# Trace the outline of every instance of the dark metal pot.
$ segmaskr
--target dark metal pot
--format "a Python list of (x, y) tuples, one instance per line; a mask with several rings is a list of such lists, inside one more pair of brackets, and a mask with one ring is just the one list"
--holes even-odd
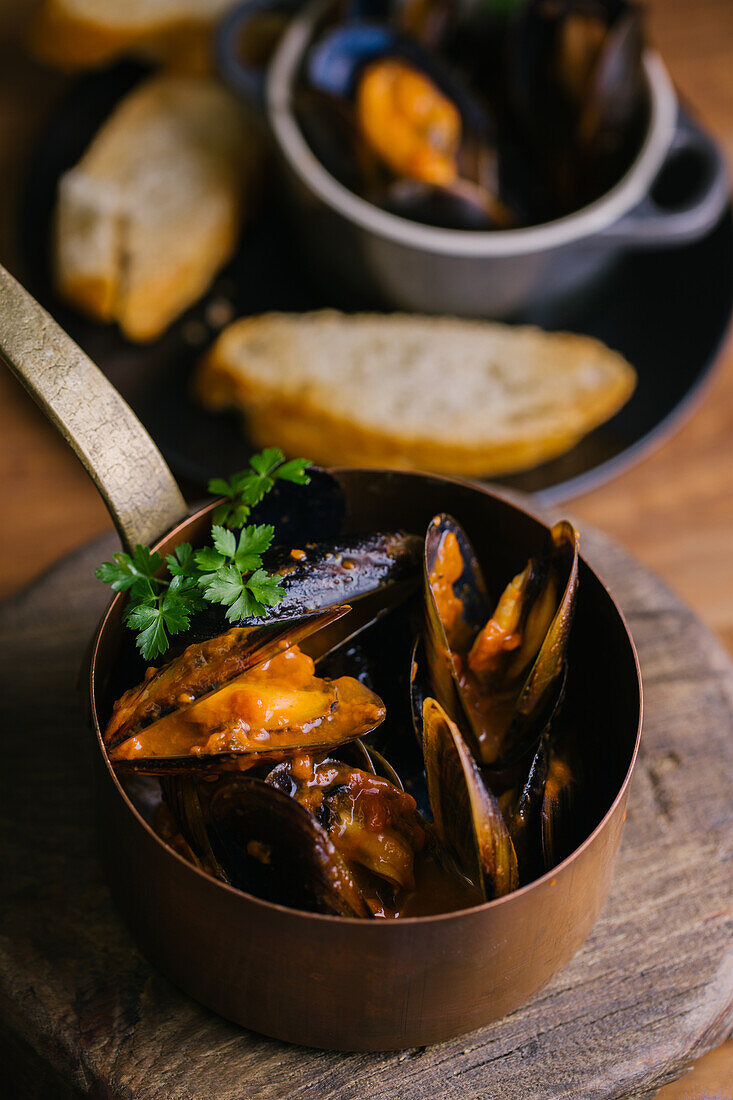
[[(451, 230), (424, 225), (379, 209), (342, 185), (318, 161), (305, 140), (293, 112), (293, 90), (303, 57), (332, 0), (313, 0), (301, 9), (291, 0), (250, 0), (231, 12), (219, 28), (217, 44), (220, 72), (237, 93), (261, 103), (283, 167), (295, 213), (294, 223), (323, 271), (374, 303), (414, 311), (501, 318), (572, 297), (597, 279), (626, 247), (673, 247), (702, 237), (716, 224), (728, 202), (729, 185), (724, 158), (712, 140), (681, 108), (665, 66), (656, 51), (646, 51), (644, 65), (650, 106), (648, 129), (637, 156), (626, 174), (601, 199), (566, 217), (535, 227), (500, 231)], [(264, 10), (298, 8), (265, 73), (243, 64), (238, 51), (244, 26)], [(658, 207), (653, 197), (654, 186), (662, 171), (673, 172), (682, 162), (695, 183), (674, 209)], [(692, 157), (697, 170), (689, 172)]]
[[(157, 837), (128, 798), (108, 762), (100, 730), (110, 704), (109, 684), (121, 643), (123, 596), (113, 599), (94, 640), (87, 686), (96, 743), (100, 842), (112, 894), (147, 957), (186, 992), (226, 1017), (266, 1035), (323, 1048), (378, 1050), (423, 1045), (470, 1030), (511, 1011), (541, 988), (581, 945), (591, 929), (609, 889), (641, 729), (641, 685), (635, 649), (619, 609), (591, 567), (581, 561), (579, 598), (572, 635), (567, 699), (585, 728), (594, 816), (587, 839), (552, 872), (508, 896), (466, 911), (394, 921), (353, 920), (297, 911), (263, 901), (206, 876), (178, 856)], [(173, 478), (141, 425), (101, 373), (29, 295), (0, 267), (0, 355), (49, 414), (95, 478), (127, 546), (153, 542), (164, 554), (183, 539), (194, 542), (207, 534), (213, 503), (190, 516)], [(480, 556), (491, 559), (500, 576), (506, 576), (541, 546), (546, 526), (531, 513), (483, 486), (415, 473), (343, 469), (332, 471), (345, 492), (347, 530), (399, 527), (422, 533), (435, 511), (453, 512), (469, 531)]]

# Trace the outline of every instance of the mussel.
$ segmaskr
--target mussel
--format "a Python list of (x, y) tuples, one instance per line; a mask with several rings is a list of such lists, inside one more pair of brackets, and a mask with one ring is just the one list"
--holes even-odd
[(234, 623), (227, 621), (221, 607), (214, 605), (194, 615), (186, 638), (192, 641), (205, 640), (220, 634), (231, 626), (250, 627), (290, 621), (341, 604), (353, 604), (373, 595), (380, 606), (395, 606), (417, 586), (423, 540), (403, 532), (376, 532), (365, 535), (341, 536), (325, 541), (305, 541), (294, 544), (274, 546), (265, 556), (263, 563), (267, 571), (282, 577), (283, 600), (273, 607), (268, 607), (263, 618), (243, 618)]
[(418, 220), (438, 220), (461, 227), (499, 228), (512, 225), (515, 217), (501, 197), (492, 122), (486, 107), (473, 96), (460, 77), (414, 39), (387, 24), (357, 20), (327, 30), (309, 51), (306, 68), (309, 92), (321, 97), (320, 102), (311, 95), (301, 95), (299, 117), (306, 135), (328, 168), (339, 161), (317, 118), (319, 107), (330, 109), (335, 119), (349, 117), (355, 137), (354, 156), (360, 163), (360, 176), (370, 192), (368, 197), (396, 213)]
[(273, 901), (299, 908), (355, 917), (370, 917), (370, 911), (352, 875), (326, 831), (304, 806), (272, 785), (254, 777), (242, 776), (222, 785), (214, 794), (209, 807), (212, 842), (220, 862), (227, 867), (233, 885)]
[(436, 700), (427, 697), (423, 709), (423, 747), (428, 787), (435, 825), (441, 839), (454, 853), (462, 870), (479, 888), (484, 899), (502, 896), (518, 886), (517, 859), (509, 832), (496, 799), (483, 780), (474, 758), (456, 725)]
[[(268, 568), (283, 577), (284, 601), (264, 615), (192, 644), (159, 669), (149, 669), (142, 683), (124, 693), (114, 705), (104, 738), (111, 761), (121, 768), (161, 774), (178, 770), (247, 769), (276, 755), (308, 748), (330, 748), (368, 732), (382, 722), (386, 713), (379, 697), (349, 676), (329, 681), (315, 675), (313, 659), (334, 649), (386, 608), (397, 605), (417, 587), (420, 539), (399, 533), (377, 533), (366, 536), (277, 550), (268, 557)], [(334, 629), (351, 608), (340, 602), (346, 594), (358, 602), (354, 625)], [(311, 653), (301, 652), (297, 645), (311, 645)]]
[(429, 525), (425, 546), (426, 657), (434, 693), (453, 721), (464, 724), (480, 763), (499, 772), (521, 759), (532, 747), (551, 718), (561, 696), (565, 673), (567, 645), (576, 595), (578, 574), (578, 538), (573, 526), (564, 521), (552, 527), (547, 551), (530, 561), (505, 589), (492, 613), (482, 572), (467, 535), (452, 517), (439, 514)]
[(156, 775), (178, 771), (247, 770), (262, 762), (308, 749), (328, 749), (363, 735), (384, 720), (385, 709), (379, 697), (350, 676), (331, 681), (316, 676), (313, 660), (293, 645), (197, 699), (184, 691), (179, 707), (113, 746), (107, 741), (110, 760), (117, 766)]
[(268, 775), (266, 781), (292, 797), (307, 809), (326, 830), (353, 875), (358, 879), (371, 911), (379, 915), (387, 915), (395, 906), (395, 897), (399, 892), (412, 890), (415, 884), (414, 863), (425, 842), (425, 829), (416, 810), (415, 800), (387, 778), (331, 758), (318, 762), (311, 756), (301, 756), (281, 763)]

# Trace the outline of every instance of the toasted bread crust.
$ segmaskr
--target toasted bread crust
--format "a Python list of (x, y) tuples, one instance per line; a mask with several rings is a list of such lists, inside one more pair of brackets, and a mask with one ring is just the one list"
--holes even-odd
[[(202, 362), (194, 382), (197, 398), (209, 408), (235, 407), (244, 413), (250, 437), (260, 447), (276, 442), (289, 454), (305, 454), (318, 464), (379, 465), (408, 469), (421, 469), (466, 476), (493, 476), (528, 468), (565, 452), (590, 430), (610, 417), (628, 400), (635, 386), (635, 372), (622, 358), (591, 339), (570, 334), (535, 334), (541, 344), (550, 343), (556, 369), (581, 356), (601, 357), (608, 377), (594, 394), (573, 395), (568, 382), (568, 402), (562, 414), (541, 423), (487, 425), (482, 437), (432, 432), (429, 424), (391, 426), (360, 414), (358, 396), (354, 394), (354, 414), (346, 417), (331, 408), (321, 389), (302, 387), (292, 394), (278, 384), (277, 362), (268, 370), (249, 369), (240, 349), (261, 336), (266, 326), (278, 325), (277, 314), (237, 322), (224, 331)], [(462, 321), (429, 319), (427, 337), (443, 322), (460, 338)], [(459, 361), (451, 383), (460, 386)], [(487, 390), (486, 403), (490, 421), (491, 393)], [(385, 318), (384, 335), (389, 336), (390, 318)], [(334, 365), (334, 385), (338, 385), (338, 364)]]
[(131, 91), (100, 130), (79, 164), (61, 178), (55, 221), (55, 277), (60, 294), (80, 309), (99, 320), (115, 320), (131, 340), (144, 341), (158, 337), (175, 317), (199, 297), (234, 251), (257, 169), (257, 152), (246, 117), (226, 91), (209, 79), (160, 75)]

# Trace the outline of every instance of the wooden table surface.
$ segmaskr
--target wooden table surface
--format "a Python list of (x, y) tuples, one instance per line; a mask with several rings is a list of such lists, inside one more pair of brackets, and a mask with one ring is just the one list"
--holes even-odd
[[(720, 357), (719, 368), (692, 419), (654, 453), (613, 482), (572, 501), (574, 515), (603, 529), (658, 572), (697, 612), (733, 652), (733, 339), (729, 338)], [(0, 598), (18, 589), (64, 553), (111, 526), (98, 494), (69, 451), (7, 372), (0, 372), (0, 477), (4, 492), (5, 518), (0, 531)], [(733, 2), (729, 0), (650, 0), (650, 31), (680, 88), (722, 143), (733, 166)], [(14, 247), (15, 211), (25, 159), (46, 112), (63, 84), (63, 78), (30, 64), (17, 42), (28, 0), (0, 0), (0, 261), (17, 271)], [(691, 1074), (659, 1095), (666, 1100), (733, 1100), (733, 1041), (701, 1061)]]

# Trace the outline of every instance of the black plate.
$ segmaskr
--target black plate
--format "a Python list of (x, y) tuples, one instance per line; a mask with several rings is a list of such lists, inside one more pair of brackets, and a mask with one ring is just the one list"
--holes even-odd
[[(245, 229), (235, 260), (219, 276), (209, 293), (154, 344), (139, 346), (127, 342), (114, 327), (90, 322), (63, 304), (54, 295), (49, 274), (49, 238), (56, 186), (60, 174), (78, 160), (95, 131), (116, 101), (145, 71), (128, 64), (80, 78), (57, 107), (29, 165), (20, 229), (27, 269), (24, 273), (29, 288), (91, 356), (133, 407), (173, 468), (193, 492), (205, 488), (208, 478), (241, 469), (252, 449), (235, 415), (214, 415), (201, 410), (189, 397), (189, 377), (197, 360), (226, 317), (270, 310), (305, 310), (328, 306), (345, 309), (369, 309), (374, 303), (344, 299), (338, 287), (318, 285), (295, 244), (276, 191), (270, 187), (255, 222)], [(635, 366), (640, 377), (636, 393), (621, 412), (562, 457), (530, 471), (498, 480), (511, 488), (536, 492), (544, 503), (560, 501), (603, 482), (639, 458), (652, 445), (660, 441), (691, 409), (725, 334), (733, 300), (733, 220), (729, 208), (717, 228), (704, 241), (679, 249), (626, 253), (601, 283), (571, 311), (549, 311), (522, 319), (550, 329), (568, 329), (593, 335), (622, 352)]]

